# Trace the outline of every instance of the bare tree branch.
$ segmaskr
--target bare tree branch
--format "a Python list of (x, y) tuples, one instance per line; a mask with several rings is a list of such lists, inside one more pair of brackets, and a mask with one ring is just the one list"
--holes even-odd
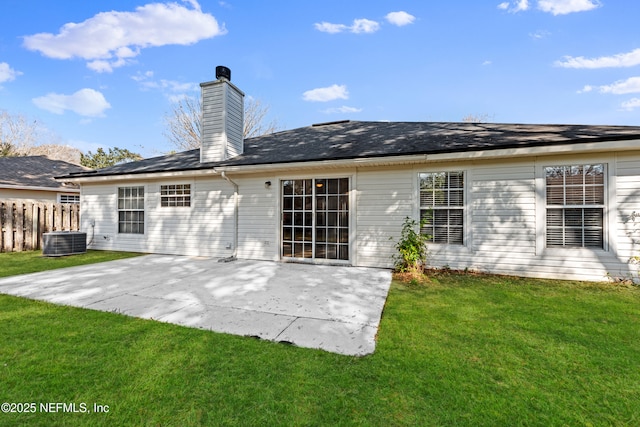
[[(20, 114), (12, 114), (5, 110), (0, 110), (0, 157), (9, 156), (45, 156), (54, 160), (61, 160), (76, 164), (80, 164), (81, 151), (76, 148), (61, 143), (59, 137), (41, 125), (38, 121), (30, 119)], [(48, 143), (41, 143), (46, 140)]]
[(195, 149), (200, 147), (201, 133), (201, 116), (202, 106), (200, 101), (190, 97), (185, 97), (173, 104), (171, 113), (165, 115), (165, 119), (166, 129), (164, 134), (171, 144), (181, 151)]
[[(171, 112), (165, 115), (164, 119), (166, 127), (164, 135), (173, 146), (182, 151), (200, 148), (201, 144), (202, 124), (202, 106), (200, 100), (190, 97), (185, 97), (173, 104)], [(269, 112), (269, 106), (264, 104), (259, 100), (249, 97), (245, 103), (243, 138), (249, 138), (276, 132), (280, 128), (274, 119), (266, 124), (265, 120)]]
[(31, 147), (35, 145), (38, 138), (38, 122), (29, 120), (24, 116), (16, 114), (11, 114), (5, 110), (0, 110), (0, 156), (13, 156), (22, 155)]
[(462, 118), (462, 122), (469, 123), (486, 123), (490, 122), (493, 118), (494, 117), (486, 113), (482, 113), (484, 114), (469, 114), (465, 116)]

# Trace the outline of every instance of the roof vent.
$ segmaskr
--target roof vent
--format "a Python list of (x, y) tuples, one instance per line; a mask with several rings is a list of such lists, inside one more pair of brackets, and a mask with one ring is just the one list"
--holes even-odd
[(231, 80), (231, 71), (228, 67), (222, 66), (217, 66), (215, 70), (216, 72), (216, 79), (219, 79), (223, 78), (229, 81)]
[(334, 125), (339, 124), (349, 123), (351, 121), (349, 120), (341, 120), (337, 121), (332, 121), (328, 122), (316, 123), (312, 124), (312, 127), (318, 127)]

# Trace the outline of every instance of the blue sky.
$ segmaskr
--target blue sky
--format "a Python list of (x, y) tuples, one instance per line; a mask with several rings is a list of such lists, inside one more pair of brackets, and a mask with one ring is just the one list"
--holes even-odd
[(85, 151), (103, 147), (127, 148), (148, 157), (172, 150), (164, 135), (164, 117), (171, 109), (172, 102), (182, 96), (199, 96), (199, 82), (215, 80), (215, 65), (224, 65), (232, 69), (232, 81), (248, 95), (270, 105), (270, 116), (284, 130), (333, 120), (458, 121), (471, 114), (493, 122), (640, 125), (640, 31), (636, 22), (640, 14), (640, 2), (603, 0), (555, 0), (361, 1), (157, 0), (64, 1), (53, 4), (50, 0), (3, 0), (0, 9), (0, 108), (38, 120), (65, 143)]

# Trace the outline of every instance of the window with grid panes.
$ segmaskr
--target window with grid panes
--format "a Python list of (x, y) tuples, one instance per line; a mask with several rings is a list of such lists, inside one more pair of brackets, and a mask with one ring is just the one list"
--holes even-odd
[(583, 165), (557, 166), (545, 167), (546, 191), (546, 246), (550, 248), (559, 247), (581, 247), (604, 248), (604, 209), (605, 205), (604, 190), (604, 164), (585, 164)]
[(282, 256), (290, 258), (307, 258), (345, 260), (349, 260), (349, 178), (329, 178), (325, 179), (309, 179), (287, 180), (282, 181)]
[(59, 203), (70, 204), (68, 203), (75, 204), (79, 204), (80, 202), (80, 195), (70, 195), (63, 194), (59, 195)]
[(434, 243), (455, 244), (460, 245), (464, 244), (464, 172), (460, 171), (447, 172), (420, 173), (420, 218), (426, 222), (421, 228), (421, 232), (430, 236), (430, 241)]
[(161, 207), (189, 207), (191, 199), (190, 184), (173, 184), (171, 185), (161, 185)]
[(134, 187), (118, 187), (118, 229), (119, 233), (128, 234), (144, 234), (144, 187), (140, 186)]

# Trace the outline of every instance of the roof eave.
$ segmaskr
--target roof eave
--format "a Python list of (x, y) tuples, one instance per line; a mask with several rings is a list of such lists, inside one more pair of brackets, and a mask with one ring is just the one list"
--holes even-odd
[(247, 173), (252, 173), (283, 170), (320, 169), (346, 167), (366, 167), (416, 164), (420, 163), (485, 159), (493, 159), (578, 153), (589, 153), (640, 150), (640, 139), (608, 141), (605, 147), (601, 141), (581, 143), (569, 142), (565, 144), (551, 145), (542, 145), (523, 147), (515, 147), (496, 149), (489, 149), (432, 153), (423, 153), (407, 155), (393, 155), (344, 159), (330, 159), (318, 161), (311, 161), (245, 165), (231, 165), (215, 167), (218, 172)]
[(78, 188), (62, 187), (64, 186), (58, 187), (32, 186), (18, 185), (4, 184), (0, 184), (0, 189), (20, 190), (39, 191), (44, 191), (60, 193), (80, 193), (80, 189)]
[(205, 169), (194, 169), (159, 172), (148, 172), (121, 174), (73, 176), (60, 177), (56, 179), (77, 183), (90, 183), (155, 179), (181, 178), (216, 175), (221, 172), (249, 174), (263, 172), (355, 167), (368, 167), (402, 165), (435, 162), (507, 158), (585, 153), (640, 150), (640, 139), (622, 139), (624, 140), (578, 142), (572, 141), (550, 145), (534, 145), (523, 147), (516, 146), (507, 148), (470, 150), (433, 153), (421, 153), (406, 155), (390, 155), (352, 158), (344, 159), (332, 159), (271, 163), (265, 163), (212, 166)]

